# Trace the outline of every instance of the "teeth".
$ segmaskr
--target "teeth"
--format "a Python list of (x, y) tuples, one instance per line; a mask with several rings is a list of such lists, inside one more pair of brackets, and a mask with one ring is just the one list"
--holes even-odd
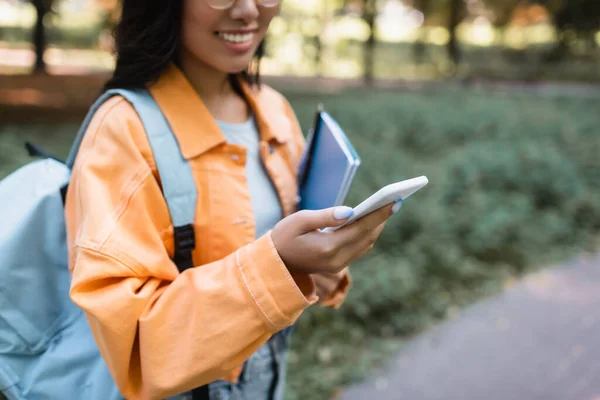
[(249, 41), (253, 38), (253, 33), (239, 34), (235, 34), (223, 33), (219, 32), (219, 36), (225, 40), (235, 43), (241, 43)]

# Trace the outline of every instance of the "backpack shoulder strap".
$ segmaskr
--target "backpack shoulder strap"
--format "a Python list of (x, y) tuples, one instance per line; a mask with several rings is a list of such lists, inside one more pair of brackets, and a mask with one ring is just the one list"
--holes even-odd
[(88, 126), (94, 114), (104, 102), (113, 96), (120, 95), (132, 104), (143, 124), (154, 155), (163, 188), (163, 194), (167, 203), (174, 229), (175, 245), (175, 256), (173, 260), (181, 272), (188, 268), (193, 267), (192, 252), (195, 247), (194, 225), (197, 197), (197, 190), (194, 178), (189, 164), (182, 154), (176, 138), (158, 105), (147, 90), (141, 89), (132, 90), (114, 89), (105, 92), (92, 105), (79, 130), (66, 162), (69, 169), (73, 167), (74, 161)]

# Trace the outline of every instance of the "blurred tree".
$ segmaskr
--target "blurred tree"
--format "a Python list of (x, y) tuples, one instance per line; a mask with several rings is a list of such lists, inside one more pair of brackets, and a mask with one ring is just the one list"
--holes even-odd
[(555, 49), (549, 56), (549, 61), (563, 59), (569, 51), (572, 37), (578, 39), (584, 43), (588, 52), (595, 47), (595, 34), (600, 27), (600, 1), (596, 0), (484, 0), (487, 7), (492, 11), (494, 25), (503, 27), (514, 21), (515, 11), (520, 9), (535, 10), (536, 5), (545, 7), (551, 15), (556, 29), (560, 32), (559, 41)]
[(46, 65), (44, 59), (44, 55), (47, 44), (44, 20), (47, 14), (51, 11), (54, 0), (27, 0), (33, 5), (36, 11), (36, 19), (33, 31), (32, 42), (34, 46), (35, 56), (35, 60), (33, 69), (33, 73), (46, 73)]
[(447, 50), (449, 58), (453, 62), (454, 66), (458, 66), (460, 62), (460, 52), (458, 47), (457, 38), (457, 29), (459, 24), (463, 17), (464, 11), (464, 4), (463, 0), (449, 0), (449, 12), (448, 25), (449, 39), (447, 45)]
[(375, 39), (375, 18), (376, 18), (378, 9), (377, 4), (377, 0), (363, 0), (362, 18), (363, 18), (369, 27), (369, 35), (365, 43), (364, 54), (364, 79), (367, 84), (371, 84), (374, 77), (374, 61)]
[[(426, 31), (425, 29), (420, 29), (418, 37), (415, 41), (413, 45), (413, 57), (416, 65), (421, 65), (424, 61), (425, 51)], [(423, 13), (424, 19), (431, 15), (430, 11), (432, 7), (432, 0), (414, 0), (412, 6)]]
[(366, 83), (368, 84), (372, 83), (374, 76), (374, 53), (376, 41), (375, 40), (375, 21), (378, 14), (379, 6), (379, 0), (344, 0), (341, 12), (343, 14), (355, 14), (355, 10), (360, 10), (360, 17), (365, 21), (369, 28), (369, 35), (364, 44), (363, 53), (363, 77)]
[[(460, 23), (467, 14), (467, 10), (465, 6), (465, 0), (413, 0), (413, 6), (424, 14), (425, 20), (432, 25), (445, 25), (449, 34), (449, 39), (446, 45), (448, 58), (452, 61), (455, 66), (460, 63), (461, 57), (457, 36), (457, 29)], [(421, 57), (424, 51), (423, 44), (418, 41), (415, 44), (415, 57)]]
[(584, 47), (585, 53), (590, 54), (592, 50), (596, 47), (595, 36), (596, 32), (600, 29), (600, 2), (597, 0), (539, 0), (537, 1), (549, 8), (554, 18), (554, 23), (557, 29), (561, 32), (559, 42), (547, 60), (551, 61), (562, 60), (569, 51), (570, 45), (570, 38), (581, 41)]
[[(47, 32), (45, 22), (47, 15), (54, 12), (54, 7), (59, 0), (19, 0), (30, 3), (34, 8), (36, 12), (36, 18), (32, 33), (32, 44), (34, 45), (35, 59), (32, 73), (46, 73), (46, 64), (44, 60), (44, 54), (47, 47)], [(118, 0), (94, 0), (95, 5), (103, 14), (103, 29), (110, 30), (116, 23), (119, 17), (119, 10), (117, 6)]]
[(507, 25), (511, 20), (515, 9), (519, 4), (527, 3), (529, 1), (517, 0), (483, 0), (483, 4), (491, 11), (490, 16), (491, 22), (495, 25), (499, 27), (503, 27)]

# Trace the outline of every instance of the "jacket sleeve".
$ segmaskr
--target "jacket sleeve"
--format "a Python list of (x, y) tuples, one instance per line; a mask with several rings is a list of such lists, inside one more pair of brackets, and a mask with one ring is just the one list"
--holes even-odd
[(171, 258), (173, 253), (172, 230), (167, 207), (148, 161), (148, 144), (142, 152), (138, 142), (144, 136), (141, 124), (128, 104), (112, 102), (110, 111), (98, 112), (88, 130), (77, 159), (67, 197), (66, 214), (72, 274), (71, 299), (84, 310), (101, 353), (122, 394), (129, 399), (161, 399), (186, 391), (223, 377), (238, 367), (276, 332), (294, 323), (304, 309), (316, 302), (314, 285), (308, 276), (292, 278), (279, 256), (268, 234), (220, 260), (179, 273)]
[[(321, 299), (320, 304), (322, 306), (336, 309), (342, 306), (346, 298), (348, 292), (352, 286), (351, 274), (347, 266), (340, 275), (340, 280), (335, 290), (331, 293), (329, 297), (325, 299)], [(299, 164), (300, 157), (305, 147), (306, 142), (302, 133), (302, 129), (292, 108), (288, 101), (281, 95), (280, 95), (284, 104), (286, 116), (293, 123), (293, 134), (294, 152), (296, 155), (297, 161)]]

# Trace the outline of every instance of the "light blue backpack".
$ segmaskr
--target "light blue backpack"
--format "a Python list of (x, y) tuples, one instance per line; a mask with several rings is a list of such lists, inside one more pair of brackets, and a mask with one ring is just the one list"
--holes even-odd
[(70, 279), (63, 203), (73, 164), (84, 134), (93, 115), (106, 100), (115, 95), (122, 95), (134, 106), (145, 128), (155, 157), (173, 224), (176, 228), (176, 256), (174, 260), (181, 270), (191, 267), (191, 252), (195, 245), (192, 223), (194, 219), (197, 194), (191, 171), (181, 153), (176, 139), (154, 100), (146, 90), (112, 90), (103, 94), (92, 106), (81, 127), (66, 162), (62, 163), (50, 158), (35, 161), (19, 169), (0, 182), (0, 328), (0, 392), (10, 400), (74, 399), (109, 400), (122, 398), (99, 352), (83, 312), (69, 298)]

